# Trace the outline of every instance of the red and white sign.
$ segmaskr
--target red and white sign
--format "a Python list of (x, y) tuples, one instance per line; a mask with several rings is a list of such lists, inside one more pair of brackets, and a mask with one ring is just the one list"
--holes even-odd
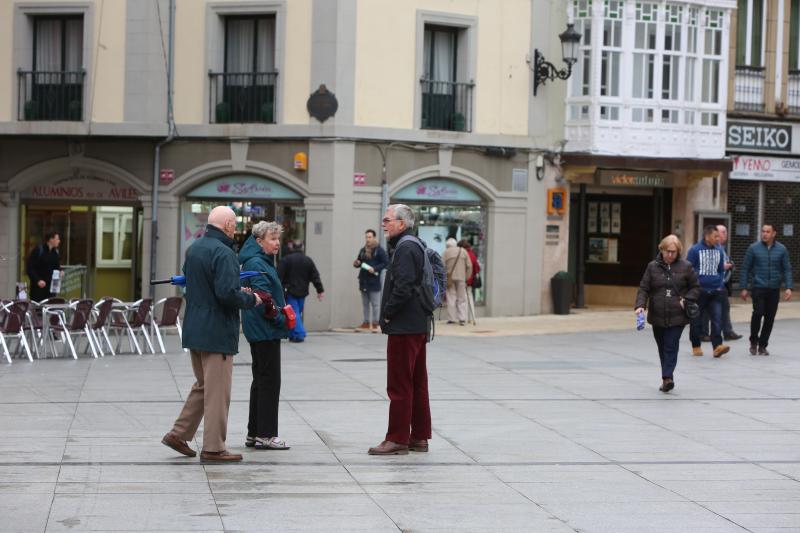
[(744, 155), (733, 156), (733, 169), (728, 177), (733, 180), (771, 181), (800, 183), (800, 159), (779, 158)]
[(174, 169), (160, 169), (159, 180), (161, 185), (167, 185), (174, 181), (175, 177), (175, 173)]
[(366, 185), (366, 173), (356, 172), (353, 176), (353, 184), (356, 186), (362, 186)]
[(135, 188), (123, 183), (118, 183), (109, 178), (89, 175), (81, 175), (61, 179), (49, 184), (35, 185), (22, 193), (21, 197), (25, 199), (81, 201), (96, 201), (125, 202), (136, 201), (142, 193)]

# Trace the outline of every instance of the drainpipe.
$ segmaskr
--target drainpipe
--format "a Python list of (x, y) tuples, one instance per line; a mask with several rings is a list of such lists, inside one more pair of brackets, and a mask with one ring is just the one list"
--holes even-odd
[[(154, 279), (156, 274), (158, 231), (158, 195), (160, 176), (160, 153), (161, 147), (171, 142), (175, 137), (175, 127), (173, 111), (174, 49), (175, 0), (169, 0), (168, 50), (167, 75), (167, 112), (168, 136), (157, 144), (155, 148), (152, 190), (151, 227), (150, 268), (150, 279)], [(149, 298), (155, 300), (155, 285), (149, 284)]]
[(387, 162), (388, 152), (393, 143), (388, 143), (385, 152), (379, 144), (375, 145), (379, 152), (382, 158), (381, 181), (381, 210), (379, 216), (378, 232), (379, 238), (379, 245), (385, 249), (387, 249), (385, 236), (383, 231), (381, 219), (389, 206), (387, 169)]

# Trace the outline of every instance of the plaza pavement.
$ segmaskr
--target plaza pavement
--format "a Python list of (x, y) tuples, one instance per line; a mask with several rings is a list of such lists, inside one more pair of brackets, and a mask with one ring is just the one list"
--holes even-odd
[[(673, 392), (661, 394), (657, 356), (649, 329), (636, 333), (630, 310), (583, 311), (567, 316), (480, 320), (477, 326), (442, 326), (428, 353), (433, 430), (430, 453), (390, 457), (369, 457), (365, 450), (381, 441), (386, 428), (385, 337), (377, 334), (313, 333), (304, 344), (283, 344), (281, 435), (293, 447), (287, 451), (254, 451), (243, 446), (250, 378), (248, 344), (236, 358), (228, 445), (245, 456), (243, 464), (203, 465), (160, 445), (193, 381), (188, 359), (171, 336), (168, 355), (119, 355), (98, 360), (62, 358), (0, 365), (0, 531), (311, 531), (416, 532), (420, 531), (629, 532), (665, 531), (790, 533), (800, 529), (800, 308), (795, 302), (781, 307), (767, 358), (747, 355), (747, 339), (735, 341), (731, 353), (722, 359), (692, 357), (685, 332)], [(737, 305), (734, 320), (745, 320), (748, 308)], [(735, 324), (745, 334), (746, 323)]]

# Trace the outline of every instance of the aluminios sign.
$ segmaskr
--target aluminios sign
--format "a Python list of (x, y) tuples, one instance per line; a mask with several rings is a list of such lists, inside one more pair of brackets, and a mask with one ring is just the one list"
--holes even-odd
[(752, 150), (770, 152), (790, 153), (792, 149), (792, 129), (791, 125), (737, 122), (733, 121), (728, 123), (726, 144), (728, 149), (747, 150)]

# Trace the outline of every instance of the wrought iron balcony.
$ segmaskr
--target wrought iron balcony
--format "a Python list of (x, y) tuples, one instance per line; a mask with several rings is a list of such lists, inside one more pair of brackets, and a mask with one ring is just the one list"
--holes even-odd
[(18, 120), (25, 121), (83, 121), (83, 99), (85, 75), (85, 70), (73, 71), (24, 71), (20, 69), (18, 73)]
[(468, 132), (472, 130), (472, 104), (474, 83), (468, 82), (435, 81), (423, 78), (421, 82), (422, 86), (422, 107), (421, 128), (426, 129), (431, 129)]
[(739, 111), (764, 112), (765, 108), (764, 94), (765, 78), (765, 72), (763, 67), (740, 66), (736, 66), (734, 84), (734, 110)]
[(800, 70), (789, 71), (787, 83), (787, 110), (789, 114), (796, 115), (800, 115)]
[(275, 91), (277, 72), (227, 73), (216, 73), (209, 71), (210, 86), (209, 99), (209, 115), (211, 123), (275, 123)]

